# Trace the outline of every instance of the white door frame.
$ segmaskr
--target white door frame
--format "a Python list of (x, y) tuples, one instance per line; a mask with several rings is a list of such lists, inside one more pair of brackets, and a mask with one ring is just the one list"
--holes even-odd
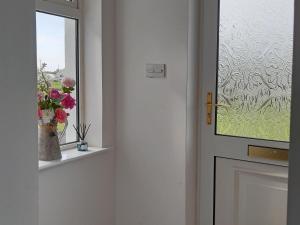
[(186, 195), (185, 210), (186, 214), (185, 225), (196, 225), (198, 216), (197, 203), (198, 205), (198, 194), (197, 185), (198, 179), (197, 175), (198, 171), (197, 165), (198, 137), (198, 115), (199, 108), (198, 104), (199, 100), (199, 66), (200, 58), (199, 60), (200, 52), (200, 12), (202, 0), (189, 0), (188, 3), (188, 59), (187, 84), (187, 103), (186, 132), (186, 173)]
[(295, 76), (293, 76), (292, 91), (292, 116), (291, 118), (293, 122), (291, 124), (291, 138), (289, 158), (289, 180), (288, 203), (288, 225), (300, 225), (300, 216), (299, 212), (300, 206), (300, 192), (299, 194), (300, 186), (300, 136), (300, 106), (299, 102), (300, 94), (300, 76), (296, 76), (300, 73), (300, 0), (295, 0), (294, 39), (294, 49), (293, 74), (298, 74)]
[[(198, 201), (198, 208), (197, 206), (198, 214), (198, 225), (213, 225), (213, 209), (214, 205), (212, 197), (214, 194), (214, 189), (213, 185), (209, 185), (214, 183), (213, 177), (209, 176), (205, 177), (205, 173), (213, 173), (214, 169), (214, 157), (213, 153), (208, 151), (206, 153), (207, 147), (201, 138), (204, 131), (202, 124), (206, 122), (203, 120), (206, 110), (204, 106), (206, 99), (207, 90), (204, 84), (211, 86), (213, 86), (213, 84), (206, 81), (204, 76), (206, 68), (211, 67), (216, 67), (211, 63), (216, 64), (216, 59), (214, 50), (209, 51), (208, 49), (212, 44), (210, 43), (217, 43), (217, 38), (218, 34), (217, 29), (218, 20), (215, 16), (218, 12), (218, 0), (212, 0), (209, 1), (205, 0), (201, 0), (201, 31), (200, 29), (201, 37), (200, 56), (201, 64), (199, 84), (199, 92), (200, 100), (199, 98), (200, 105), (199, 109), (200, 111), (198, 115), (200, 119), (198, 129)], [(211, 75), (216, 77), (216, 72)], [(208, 55), (204, 55), (205, 52), (209, 53)], [(208, 185), (201, 185), (206, 182)], [(205, 10), (209, 8), (209, 12)], [(209, 81), (214, 82), (212, 79)], [(212, 23), (215, 26), (211, 26)], [(206, 31), (209, 29), (209, 32)]]

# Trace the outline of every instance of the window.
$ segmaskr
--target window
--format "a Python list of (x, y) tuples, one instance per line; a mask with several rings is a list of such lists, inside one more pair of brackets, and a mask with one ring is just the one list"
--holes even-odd
[(219, 54), (218, 69), (218, 103), (221, 107), (217, 108), (217, 121), (216, 134), (225, 135), (282, 141), (289, 141), (290, 127), (291, 90), (292, 76), (293, 38), (294, 6), (294, 0), (266, 0), (262, 1), (258, 0), (220, 0)]
[(52, 87), (58, 90), (62, 90), (61, 81), (66, 77), (73, 78), (76, 82), (75, 90), (71, 94), (76, 101), (76, 106), (71, 110), (66, 110), (69, 114), (68, 123), (62, 124), (58, 124), (58, 131), (62, 136), (60, 140), (60, 144), (67, 144), (77, 142), (78, 138), (72, 125), (78, 126), (79, 120), (79, 83), (78, 36), (77, 34), (78, 20), (41, 12), (36, 12), (37, 38), (37, 64), (38, 78), (41, 73), (41, 68), (50, 81)]

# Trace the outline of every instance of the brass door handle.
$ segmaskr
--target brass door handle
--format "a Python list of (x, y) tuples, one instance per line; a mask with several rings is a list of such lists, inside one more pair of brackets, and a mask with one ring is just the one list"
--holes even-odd
[(229, 108), (230, 106), (231, 105), (221, 104), (217, 104), (214, 106), (219, 107)]
[(207, 124), (210, 125), (212, 124), (212, 110), (213, 106), (212, 97), (212, 92), (208, 92), (207, 96), (206, 109), (207, 113), (206, 111), (207, 115)]
[(222, 104), (206, 103), (208, 105), (212, 107), (222, 107), (226, 108), (230, 107), (230, 105)]
[(231, 106), (223, 104), (217, 104), (213, 103), (213, 97), (212, 99), (213, 95), (212, 92), (208, 92), (207, 97), (206, 107), (207, 111), (207, 124), (210, 125), (212, 124), (212, 119), (213, 107), (223, 107), (227, 108)]

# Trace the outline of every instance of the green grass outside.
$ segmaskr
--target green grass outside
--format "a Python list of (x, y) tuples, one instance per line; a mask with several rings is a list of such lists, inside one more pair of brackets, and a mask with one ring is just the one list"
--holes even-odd
[(282, 111), (270, 110), (263, 113), (257, 111), (247, 112), (242, 113), (233, 109), (220, 109), (217, 116), (217, 134), (234, 136), (273, 140), (280, 141), (289, 141), (290, 133), (290, 112), (286, 110)]
[(51, 87), (52, 87), (61, 91), (62, 89), (61, 81), (57, 80), (53, 80), (55, 81), (51, 81)]

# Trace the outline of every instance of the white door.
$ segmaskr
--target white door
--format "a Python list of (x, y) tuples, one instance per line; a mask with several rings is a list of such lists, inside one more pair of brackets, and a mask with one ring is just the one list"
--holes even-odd
[[(220, 159), (227, 160), (236, 160), (243, 165), (253, 161), (253, 169), (263, 166), (272, 174), (285, 167), (287, 177), (287, 161), (281, 160), (289, 148), (292, 69), (293, 43), (294, 0), (203, 0), (202, 9), (202, 42), (201, 55), (202, 59), (201, 68), (201, 87), (199, 143), (199, 221), (200, 225), (244, 225), (252, 224), (243, 217), (238, 223), (233, 214), (219, 213), (229, 209), (225, 207), (235, 207), (229, 204), (238, 199), (231, 199), (225, 201), (214, 193), (222, 189), (216, 181), (216, 173), (219, 177), (228, 176), (225, 169), (221, 169), (216, 164)], [(286, 184), (266, 179), (252, 177), (251, 182), (261, 182), (261, 185), (275, 185), (269, 189), (284, 188)], [(252, 195), (254, 200), (263, 194), (263, 189), (254, 190), (244, 184), (242, 193)], [(231, 173), (227, 190), (235, 185)], [(273, 202), (280, 203), (283, 197), (282, 192)], [(222, 194), (228, 197), (239, 193), (226, 192)], [(272, 201), (269, 201), (270, 207), (270, 218), (273, 212)], [(267, 205), (260, 205), (257, 201), (257, 209), (261, 206), (266, 209)], [(273, 221), (269, 218), (264, 218), (260, 221)], [(281, 205), (286, 209), (286, 204), (283, 200)], [(285, 221), (286, 212), (282, 217), (282, 221)], [(266, 225), (262, 222), (255, 225)], [(234, 223), (224, 223), (232, 220)], [(250, 206), (255, 208), (255, 204)], [(256, 217), (255, 212), (252, 217)]]

